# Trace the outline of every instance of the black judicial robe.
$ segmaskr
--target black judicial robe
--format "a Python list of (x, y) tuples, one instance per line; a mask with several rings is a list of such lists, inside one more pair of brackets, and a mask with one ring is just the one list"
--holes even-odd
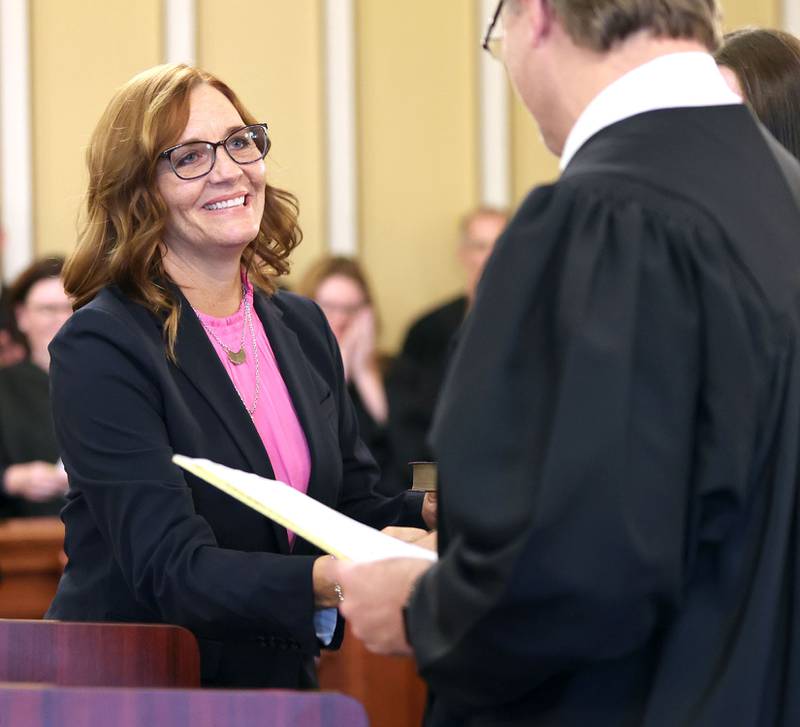
[(800, 170), (741, 106), (653, 111), (616, 123), (595, 135), (575, 156), (558, 183), (532, 191), (500, 240), (486, 270), (443, 391), (432, 434), (440, 475), (440, 562), (420, 580), (408, 608), (407, 625), (420, 670), (435, 695), (428, 722), (433, 725), (518, 725), (572, 727), (785, 727), (800, 725), (800, 530), (798, 494), (800, 451), (800, 214), (790, 186), (800, 189)]

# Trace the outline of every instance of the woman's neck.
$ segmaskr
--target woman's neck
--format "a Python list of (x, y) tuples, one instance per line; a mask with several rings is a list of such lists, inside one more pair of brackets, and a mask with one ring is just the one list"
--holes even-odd
[(165, 271), (182, 292), (193, 308), (203, 313), (217, 317), (230, 316), (240, 308), (242, 297), (241, 266), (240, 256), (223, 260), (216, 259), (211, 261), (188, 259), (169, 250), (162, 259)]

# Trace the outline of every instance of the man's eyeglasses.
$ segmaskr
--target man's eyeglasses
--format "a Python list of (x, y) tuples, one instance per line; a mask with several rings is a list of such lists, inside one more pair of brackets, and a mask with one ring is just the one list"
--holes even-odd
[(503, 37), (502, 23), (498, 24), (504, 2), (504, 0), (499, 0), (494, 13), (488, 26), (483, 40), (482, 47), (485, 50), (495, 59), (499, 59)]
[(173, 172), (181, 179), (190, 180), (205, 176), (211, 172), (215, 164), (217, 148), (222, 145), (230, 158), (239, 165), (251, 164), (263, 159), (269, 151), (271, 144), (266, 123), (259, 123), (245, 126), (233, 131), (224, 139), (218, 142), (198, 141), (183, 143), (169, 148), (159, 153), (159, 158), (168, 159)]

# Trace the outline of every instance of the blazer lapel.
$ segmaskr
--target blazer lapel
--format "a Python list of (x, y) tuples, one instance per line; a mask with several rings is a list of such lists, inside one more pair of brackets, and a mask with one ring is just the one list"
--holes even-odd
[(327, 426), (320, 416), (320, 400), (328, 387), (311, 368), (295, 333), (283, 320), (283, 314), (271, 300), (262, 294), (255, 292), (255, 308), (263, 324), (282, 376), (306, 438), (309, 449), (311, 461), (310, 476), (307, 493), (316, 499), (324, 501), (323, 493), (325, 488), (325, 467), (321, 444), (325, 435), (323, 428)]
[[(181, 310), (176, 345), (178, 367), (216, 412), (239, 449), (249, 469), (260, 476), (274, 479), (275, 475), (262, 441), (251, 418), (245, 409), (233, 384), (208, 337), (188, 302), (177, 287), (174, 287), (181, 303)], [(288, 553), (289, 547), (286, 529), (270, 520), (276, 535), (281, 552)]]

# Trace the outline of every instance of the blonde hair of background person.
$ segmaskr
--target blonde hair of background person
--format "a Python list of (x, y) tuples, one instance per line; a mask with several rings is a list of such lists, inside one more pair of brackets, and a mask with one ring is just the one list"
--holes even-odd
[[(236, 110), (244, 124), (255, 124), (256, 120), (227, 85), (210, 73), (186, 66), (165, 67), (159, 72), (149, 70), (131, 79), (107, 106), (91, 137), (86, 156), (89, 178), (80, 237), (76, 249), (67, 262), (64, 273), (65, 288), (78, 309), (87, 303), (105, 286), (114, 284), (153, 313), (165, 317), (165, 336), (170, 357), (174, 357), (174, 344), (181, 311), (174, 297), (165, 285), (162, 242), (167, 210), (154, 180), (157, 166), (164, 162), (157, 155), (179, 136), (189, 117), (189, 93), (200, 84), (207, 84), (224, 95)], [(255, 285), (266, 292), (274, 292), (273, 278), (289, 271), (288, 257), (303, 237), (297, 222), (297, 201), (291, 193), (272, 187), (267, 181), (263, 214), (258, 235), (242, 252), (242, 264)]]

